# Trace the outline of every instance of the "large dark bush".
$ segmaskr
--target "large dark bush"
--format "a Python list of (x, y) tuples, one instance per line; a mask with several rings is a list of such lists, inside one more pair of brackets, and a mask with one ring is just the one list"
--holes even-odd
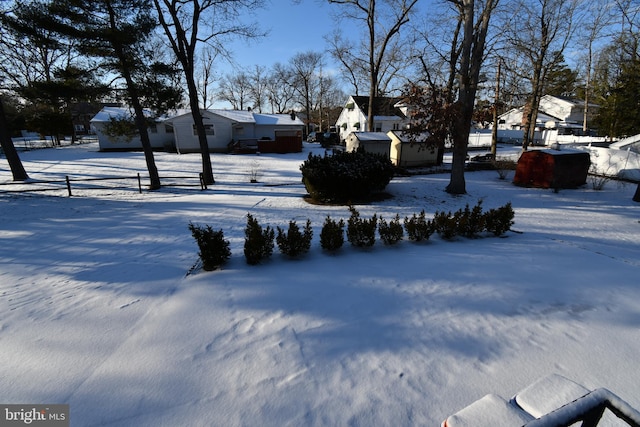
[(326, 203), (345, 203), (365, 199), (373, 193), (383, 191), (392, 178), (394, 173), (393, 165), (388, 157), (381, 155), (357, 151), (355, 152), (337, 152), (330, 156), (317, 156), (310, 153), (308, 158), (300, 167), (302, 174), (302, 180), (309, 194), (313, 200)]

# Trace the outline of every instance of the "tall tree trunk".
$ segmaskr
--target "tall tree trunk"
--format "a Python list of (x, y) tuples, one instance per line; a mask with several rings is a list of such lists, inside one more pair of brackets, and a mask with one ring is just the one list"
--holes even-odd
[(187, 85), (189, 94), (190, 104), (192, 115), (198, 136), (199, 145), (201, 154), (203, 179), (205, 184), (210, 185), (215, 183), (207, 138), (202, 115), (198, 100), (198, 95), (193, 73), (190, 74), (185, 72), (187, 76)]
[(462, 0), (462, 8), (463, 30), (464, 32), (460, 60), (459, 82), (460, 82), (458, 101), (459, 108), (452, 136), (453, 142), (452, 167), (450, 181), (446, 189), (449, 194), (466, 194), (466, 183), (464, 175), (470, 129), (475, 98), (475, 90), (473, 90), (470, 72), (471, 68), (470, 64), (472, 52), (474, 33), (474, 0)]
[(137, 97), (132, 97), (131, 101), (133, 105), (135, 114), (135, 123), (140, 135), (142, 147), (150, 179), (150, 189), (155, 190), (160, 188), (161, 184), (159, 175), (150, 141), (146, 119), (144, 115), (144, 111)]
[(22, 164), (19, 156), (12, 141), (7, 122), (2, 98), (0, 96), (0, 144), (8, 162), (13, 175), (13, 181), (25, 181), (29, 178)]
[(457, 103), (459, 107), (455, 128), (453, 132), (453, 153), (451, 177), (446, 192), (453, 194), (466, 194), (466, 188), (464, 170), (467, 154), (468, 144), (480, 71), (483, 60), (487, 33), (491, 15), (500, 0), (487, 0), (476, 24), (474, 14), (475, 0), (462, 0), (459, 5), (464, 33), (462, 42), (460, 58), (459, 79), (460, 83), (459, 94)]
[[(158, 190), (161, 186), (160, 179), (149, 137), (148, 128), (139, 96), (137, 86), (133, 79), (131, 66), (124, 47), (118, 40), (114, 38), (110, 42), (119, 61), (122, 75), (127, 85), (127, 90), (135, 115), (135, 122), (140, 138), (150, 179), (150, 190)], [(115, 32), (118, 32), (117, 18), (116, 13), (110, 1), (105, 2), (109, 15), (110, 28)]]

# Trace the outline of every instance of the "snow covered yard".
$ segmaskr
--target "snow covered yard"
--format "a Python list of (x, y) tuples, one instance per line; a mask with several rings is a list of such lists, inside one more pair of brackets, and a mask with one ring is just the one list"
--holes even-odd
[[(424, 245), (406, 241), (388, 248), (379, 241), (368, 251), (345, 246), (339, 255), (323, 254), (318, 238), (325, 216), (348, 218), (347, 207), (307, 205), (298, 167), (311, 151), (322, 151), (310, 144), (300, 154), (247, 156), (212, 155), (216, 184), (204, 192), (196, 188), (167, 188), (138, 195), (137, 188), (82, 191), (20, 195), (0, 194), (0, 401), (4, 403), (70, 403), (72, 426), (187, 426), (393, 426), (438, 425), (446, 417), (489, 392), (508, 397), (543, 376), (557, 372), (590, 388), (605, 387), (640, 409), (640, 205), (631, 201), (636, 186), (609, 182), (603, 191), (584, 189), (554, 191), (516, 187), (493, 171), (467, 173), (467, 196), (452, 197), (443, 192), (449, 175), (430, 175), (395, 178), (387, 188), (394, 198), (358, 207), (361, 215), (406, 216), (424, 209), (430, 217), (436, 210), (455, 210), (482, 199), (485, 210), (511, 202), (515, 211), (515, 231), (506, 237), (446, 242), (434, 236)], [(96, 176), (146, 173), (142, 153), (100, 153), (96, 144), (20, 153), (27, 171), (33, 179), (55, 179), (70, 175)], [(292, 218), (302, 225), (309, 217), (316, 233), (310, 254), (293, 262), (276, 253), (264, 266), (246, 266), (242, 252), (247, 212), (266, 225), (285, 227)], [(232, 258), (222, 271), (187, 274), (197, 260), (197, 247), (187, 228), (189, 221), (222, 229), (231, 243)], [(199, 174), (200, 155), (155, 154), (161, 176)], [(11, 181), (5, 159), (0, 162), (0, 182)], [(259, 184), (248, 182), (257, 169)]]

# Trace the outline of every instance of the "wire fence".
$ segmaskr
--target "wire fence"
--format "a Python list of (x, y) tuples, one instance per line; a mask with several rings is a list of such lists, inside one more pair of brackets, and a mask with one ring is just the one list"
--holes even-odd
[[(16, 181), (0, 183), (0, 194), (13, 193), (27, 193), (57, 191), (66, 191), (67, 197), (72, 197), (75, 190), (90, 190), (94, 191), (105, 190), (131, 190), (136, 191), (141, 194), (145, 187), (142, 182), (149, 177), (144, 177), (137, 173), (136, 175), (126, 176), (92, 177), (71, 177), (66, 175), (64, 180), (40, 180)], [(202, 190), (206, 190), (207, 186), (203, 178), (202, 173), (197, 176), (170, 176), (160, 177), (161, 185), (162, 188), (173, 187), (196, 187)]]

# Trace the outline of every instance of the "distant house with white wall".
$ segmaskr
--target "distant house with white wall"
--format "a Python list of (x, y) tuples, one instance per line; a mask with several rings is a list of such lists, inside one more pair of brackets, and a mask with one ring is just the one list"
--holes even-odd
[[(574, 99), (558, 97), (550, 95), (545, 95), (540, 100), (538, 114), (536, 118), (536, 128), (541, 131), (544, 129), (557, 129), (560, 135), (568, 135), (570, 134), (581, 135), (583, 126), (585, 106), (584, 101)], [(523, 116), (525, 107), (523, 106), (507, 111), (498, 117), (498, 130), (523, 130)], [(587, 112), (587, 123), (590, 123), (600, 107), (595, 104), (589, 104)]]
[[(209, 152), (228, 152), (230, 143), (240, 141), (253, 141), (252, 144), (257, 146), (257, 140), (275, 140), (280, 135), (287, 138), (298, 134), (301, 142), (304, 123), (294, 115), (286, 114), (262, 114), (249, 111), (227, 110), (203, 110), (202, 112), (208, 144)], [(188, 152), (200, 152), (200, 147), (198, 137), (191, 111), (182, 111), (176, 115), (161, 120), (156, 118), (155, 125), (150, 125), (149, 132), (152, 148), (157, 149), (177, 151), (181, 153)], [(142, 148), (139, 136), (129, 137), (111, 137), (104, 132), (104, 127), (113, 117), (122, 118), (133, 118), (128, 109), (122, 108), (106, 107), (90, 121), (98, 137), (101, 150), (138, 150)]]
[[(402, 102), (401, 98), (385, 97), (376, 97), (374, 100), (373, 111), (374, 121), (372, 131), (385, 133), (392, 130), (399, 130), (404, 128), (408, 125), (407, 110)], [(354, 132), (362, 132), (369, 131), (368, 120), (369, 96), (350, 96), (343, 108), (335, 124), (341, 141), (345, 141), (348, 135)]]
[[(134, 121), (134, 114), (131, 109), (122, 107), (105, 107), (90, 120), (91, 130), (95, 133), (98, 138), (100, 151), (116, 151), (139, 150), (143, 148), (138, 134), (127, 136), (121, 135), (119, 136), (108, 134), (107, 129), (112, 120), (123, 120)], [(174, 138), (172, 126), (167, 126), (163, 119), (159, 119), (150, 120), (148, 131), (151, 147), (156, 150), (171, 150), (173, 145)], [(148, 118), (154, 117), (148, 109), (145, 113)]]
[[(294, 115), (288, 114), (263, 114), (250, 111), (228, 110), (219, 110), (203, 110), (202, 113), (210, 152), (228, 152), (230, 143), (242, 141), (275, 140), (279, 133), (285, 134), (300, 133), (300, 139), (304, 128), (304, 122)], [(173, 126), (175, 141), (175, 149), (179, 152), (200, 152), (198, 137), (192, 114), (189, 112), (167, 119), (167, 123)]]

